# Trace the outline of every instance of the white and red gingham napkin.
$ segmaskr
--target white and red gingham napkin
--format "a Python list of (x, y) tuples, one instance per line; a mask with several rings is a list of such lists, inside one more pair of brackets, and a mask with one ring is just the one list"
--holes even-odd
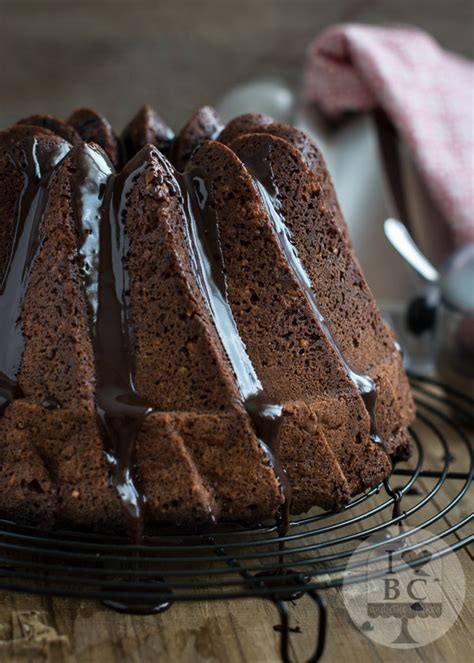
[(411, 26), (376, 27), (356, 24), (344, 24), (334, 26), (320, 34), (311, 44), (305, 82), (305, 100), (316, 103), (326, 114), (335, 116), (347, 111), (367, 111), (381, 107), (394, 124), (405, 143), (437, 206), (449, 225), (455, 244), (459, 245), (474, 241), (474, 67), (472, 62), (444, 50), (431, 36)]

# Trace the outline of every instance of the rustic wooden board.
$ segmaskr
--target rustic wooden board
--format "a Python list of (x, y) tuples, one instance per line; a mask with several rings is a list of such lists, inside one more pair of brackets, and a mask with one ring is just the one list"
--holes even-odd
[[(138, 663), (173, 662), (277, 663), (279, 659), (279, 635), (274, 628), (280, 622), (276, 609), (269, 601), (249, 600), (176, 604), (167, 612), (157, 616), (137, 617), (117, 614), (95, 602), (11, 594), (4, 592), (0, 594), (0, 661), (7, 663)], [(329, 635), (324, 661), (367, 660), (394, 663), (401, 660), (401, 652), (376, 645), (355, 627), (345, 609), (340, 590), (332, 589), (322, 592), (329, 608)], [(465, 604), (457, 621), (447, 634), (427, 647), (402, 653), (407, 661), (455, 661), (462, 663), (469, 661), (474, 645), (472, 626), (474, 614), (472, 551), (465, 549), (457, 552), (466, 574), (467, 587)], [(301, 631), (291, 635), (291, 654), (294, 661), (306, 661), (314, 645), (318, 615), (310, 598), (305, 597), (290, 604), (290, 625)], [(435, 515), (458, 491), (462, 482), (450, 479), (423, 510), (409, 518), (408, 524), (413, 525)], [(473, 511), (472, 491), (457, 507), (430, 529), (435, 532)], [(425, 467), (439, 468), (440, 448), (436, 442), (425, 438)], [(405, 511), (418, 502), (437, 480), (422, 478), (415, 484), (422, 489), (422, 496), (406, 495), (402, 503)], [(465, 447), (453, 440), (451, 446), (454, 453), (453, 470), (466, 467)], [(386, 510), (370, 520), (371, 525), (384, 520), (387, 516)], [(371, 504), (387, 500), (383, 491), (371, 500)], [(402, 485), (407, 480), (402, 477), (393, 477), (393, 485)], [(353, 525), (355, 531), (363, 529), (365, 524)], [(348, 517), (341, 513), (332, 522)], [(363, 512), (367, 507), (363, 505), (353, 512)]]
[[(26, 595), (10, 595), (2, 593), (0, 597), (0, 660), (5, 663), (154, 663), (224, 662), (229, 663), (279, 663), (278, 635), (272, 627), (278, 623), (277, 611), (268, 601), (248, 600), (232, 603), (226, 602), (176, 605), (166, 614), (149, 617), (134, 617), (116, 614), (93, 602), (42, 598)], [(400, 652), (376, 645), (364, 636), (352, 623), (344, 607), (340, 590), (333, 589), (323, 593), (329, 606), (330, 631), (324, 661), (357, 660), (383, 661), (387, 663), (398, 663), (402, 656)], [(403, 652), (404, 660), (438, 662), (455, 660), (459, 663), (471, 661), (473, 647), (472, 626), (474, 616), (472, 572), (472, 562), (464, 550), (459, 555), (469, 580), (465, 605), (457, 622), (444, 637), (423, 649)], [(301, 632), (291, 635), (291, 651), (295, 661), (306, 661), (314, 645), (315, 629), (315, 612), (310, 600), (305, 597), (291, 606), (291, 625), (300, 627)]]

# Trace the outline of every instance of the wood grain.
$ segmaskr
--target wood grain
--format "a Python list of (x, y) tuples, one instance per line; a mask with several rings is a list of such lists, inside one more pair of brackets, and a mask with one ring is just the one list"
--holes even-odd
[[(147, 617), (134, 617), (116, 614), (96, 603), (0, 593), (0, 660), (4, 663), (154, 663), (280, 663), (278, 650), (279, 637), (272, 627), (278, 623), (277, 612), (271, 603), (258, 600), (193, 604), (178, 604), (162, 615)], [(401, 652), (377, 645), (364, 636), (352, 623), (344, 607), (340, 590), (332, 589), (323, 593), (329, 607), (330, 633), (323, 661), (362, 660), (398, 663), (402, 660)], [(465, 550), (458, 554), (468, 578), (466, 602), (456, 623), (445, 636), (428, 646), (403, 653), (403, 660), (413, 661), (469, 663), (473, 648), (472, 625), (474, 616), (472, 572), (468, 574), (472, 564)], [(294, 662), (307, 660), (314, 646), (316, 616), (311, 601), (305, 597), (290, 607), (291, 623), (302, 631), (291, 635), (291, 650)], [(25, 625), (36, 624), (37, 632), (33, 636)]]
[[(272, 628), (280, 622), (276, 610), (269, 601), (251, 600), (208, 602), (185, 604), (175, 603), (169, 611), (157, 616), (136, 617), (116, 614), (97, 602), (19, 595), (0, 592), (0, 661), (7, 663), (163, 663), (279, 663), (279, 634)], [(401, 660), (435, 663), (447, 661), (470, 662), (473, 648), (474, 588), (472, 569), (472, 551), (464, 549), (457, 553), (466, 575), (466, 597), (464, 606), (457, 621), (447, 634), (424, 648), (402, 652), (379, 646), (366, 637), (352, 622), (344, 606), (340, 589), (330, 589), (323, 592), (329, 611), (329, 634), (324, 661), (363, 660), (397, 663)], [(306, 661), (314, 647), (317, 619), (314, 605), (308, 596), (290, 604), (290, 625), (300, 630), (291, 636), (292, 661)], [(422, 510), (409, 516), (408, 523), (411, 527), (437, 515), (461, 488), (463, 482), (453, 479), (445, 482), (441, 489)], [(459, 505), (431, 526), (430, 531), (437, 532), (471, 513), (473, 503), (472, 490)], [(425, 468), (439, 469), (442, 451), (438, 442), (424, 430)], [(452, 471), (464, 471), (467, 463), (467, 449), (453, 437), (449, 448), (453, 451)], [(433, 488), (437, 479), (421, 478), (416, 485), (423, 490), (421, 495), (405, 495), (403, 509), (408, 510)], [(372, 498), (371, 506), (387, 499), (383, 492)], [(385, 511), (370, 520), (371, 526), (387, 517)], [(392, 486), (404, 485), (404, 477), (393, 477)], [(360, 505), (350, 515), (366, 512), (366, 505)], [(363, 521), (351, 526), (356, 530), (361, 530), (368, 525)], [(331, 518), (331, 523), (345, 519), (347, 515), (339, 514)], [(259, 563), (258, 552), (251, 563)], [(336, 531), (331, 534), (333, 539), (340, 534)]]

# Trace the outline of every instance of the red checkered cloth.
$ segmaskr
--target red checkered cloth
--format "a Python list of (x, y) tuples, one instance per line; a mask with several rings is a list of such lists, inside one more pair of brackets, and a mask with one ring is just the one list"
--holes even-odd
[(396, 127), (406, 144), (435, 202), (445, 218), (458, 245), (474, 240), (474, 67), (472, 62), (442, 49), (431, 36), (411, 26), (376, 27), (354, 24), (335, 25), (321, 34), (311, 43), (305, 81), (305, 96), (307, 101), (314, 102), (327, 114), (335, 116), (346, 111), (367, 111), (381, 107)]

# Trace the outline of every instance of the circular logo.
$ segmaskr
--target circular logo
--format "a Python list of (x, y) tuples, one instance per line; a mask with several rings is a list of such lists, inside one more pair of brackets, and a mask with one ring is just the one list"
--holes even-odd
[(343, 587), (343, 597), (346, 608), (355, 625), (368, 637), (379, 644), (398, 649), (409, 649), (426, 645), (441, 637), (456, 621), (462, 608), (465, 594), (465, 577), (460, 561), (450, 547), (441, 539), (426, 529), (414, 530), (393, 526), (376, 533), (364, 540), (354, 551), (347, 564)]

